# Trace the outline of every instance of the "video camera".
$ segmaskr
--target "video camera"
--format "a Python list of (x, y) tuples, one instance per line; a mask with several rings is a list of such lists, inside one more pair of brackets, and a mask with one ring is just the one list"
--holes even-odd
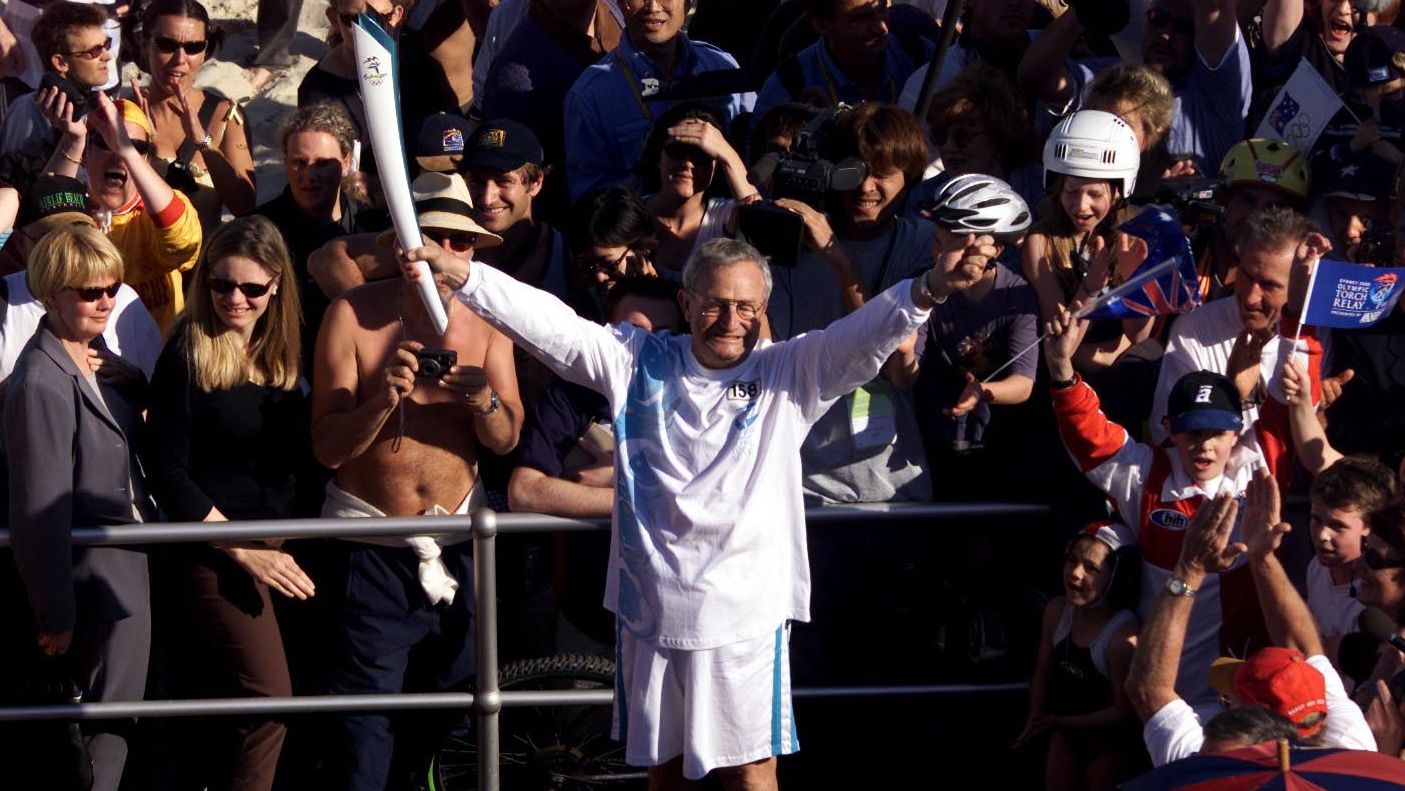
[(1195, 176), (1163, 180), (1151, 202), (1171, 207), (1177, 213), (1183, 224), (1199, 229), (1219, 225), (1225, 217), (1225, 208), (1215, 201), (1217, 191), (1228, 186), (1226, 179)]
[(823, 142), (834, 123), (849, 107), (842, 105), (818, 112), (794, 137), (790, 149), (782, 153), (768, 153), (759, 160), (751, 171), (752, 182), (759, 184), (769, 183), (770, 200), (756, 202), (738, 208), (738, 228), (747, 240), (776, 264), (790, 266), (796, 263), (804, 237), (804, 221), (800, 215), (777, 205), (776, 200), (789, 198), (805, 203), (820, 212), (826, 211), (831, 195), (856, 190), (867, 176), (867, 167), (859, 158), (850, 157), (834, 162), (822, 155)]

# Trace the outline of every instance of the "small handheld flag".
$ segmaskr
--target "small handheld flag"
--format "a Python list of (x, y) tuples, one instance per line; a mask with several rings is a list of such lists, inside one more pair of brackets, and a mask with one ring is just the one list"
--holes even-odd
[(1349, 329), (1368, 327), (1390, 314), (1405, 289), (1405, 268), (1387, 268), (1322, 259), (1318, 261), (1311, 274), (1303, 319), (1303, 324)]

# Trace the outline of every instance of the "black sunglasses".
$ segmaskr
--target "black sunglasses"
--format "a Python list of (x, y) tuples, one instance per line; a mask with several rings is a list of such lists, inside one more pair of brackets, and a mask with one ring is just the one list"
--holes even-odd
[(1380, 570), (1396, 568), (1405, 568), (1405, 560), (1397, 559), (1388, 559), (1378, 550), (1369, 546), (1363, 548), (1361, 558), (1367, 567), (1373, 570)]
[(192, 56), (198, 55), (206, 51), (208, 44), (207, 40), (180, 41), (175, 39), (163, 36), (154, 36), (152, 42), (155, 49), (159, 52), (165, 54), (173, 54), (182, 49), (187, 55)]
[(476, 246), (478, 234), (470, 232), (450, 232), (437, 229), (424, 229), (424, 234), (440, 244), (440, 246), (457, 252), (463, 252), (472, 249)]
[(1190, 17), (1174, 16), (1164, 9), (1157, 7), (1148, 10), (1146, 16), (1148, 24), (1153, 28), (1160, 29), (1171, 27), (1176, 34), (1192, 38), (1195, 34), (1194, 20)]
[(257, 283), (238, 283), (224, 278), (208, 278), (208, 285), (211, 291), (221, 295), (229, 295), (237, 288), (246, 298), (254, 299), (264, 296), (273, 285), (273, 281), (261, 284)]
[[(152, 143), (148, 140), (136, 138), (131, 138), (130, 142), (135, 150), (142, 156), (148, 156), (152, 149)], [(112, 151), (104, 138), (99, 134), (89, 135), (89, 139), (96, 148), (105, 151)]]
[(87, 302), (96, 302), (104, 296), (111, 298), (115, 298), (120, 290), (121, 282), (119, 281), (107, 286), (81, 287), (70, 287), (70, 290), (77, 294), (82, 301)]
[(72, 57), (80, 57), (89, 60), (96, 60), (100, 58), (104, 52), (108, 52), (114, 40), (110, 37), (105, 39), (104, 43), (96, 45), (88, 49), (66, 53)]
[(676, 161), (689, 160), (696, 162), (708, 162), (711, 158), (697, 146), (676, 141), (669, 141), (662, 147), (665, 154)]

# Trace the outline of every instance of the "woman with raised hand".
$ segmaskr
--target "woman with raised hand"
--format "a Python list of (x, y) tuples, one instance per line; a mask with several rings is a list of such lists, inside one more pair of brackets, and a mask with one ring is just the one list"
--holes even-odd
[[(140, 427), (140, 395), (109, 384), (99, 373), (104, 363), (100, 338), (113, 312), (123, 276), (123, 259), (111, 241), (94, 227), (63, 225), (40, 239), (29, 257), (26, 284), (47, 310), (42, 322), (18, 360), (7, 388), (3, 413), (5, 446), (9, 461), (9, 519), (14, 557), (38, 627), (38, 649), (52, 657), (63, 656), (86, 702), (141, 701), (145, 692), (151, 630), (147, 560), (144, 552), (123, 546), (74, 546), (70, 536), (74, 527), (107, 526), (120, 534), (121, 527), (154, 518), (131, 443)], [(115, 791), (121, 782), (128, 749), (129, 722), (83, 723), (95, 789)]]
[(155, 126), (153, 157), (168, 183), (186, 193), (196, 207), (207, 234), (219, 224), (222, 207), (236, 216), (250, 212), (256, 205), (255, 169), (244, 116), (236, 103), (194, 87), (195, 76), (223, 39), (223, 31), (211, 24), (206, 8), (197, 0), (154, 0), (142, 10), (140, 38), (144, 53), (141, 63), (152, 79), (143, 91), (133, 78), (134, 93)]
[[(185, 522), (283, 518), (293, 515), (297, 472), (310, 452), (307, 387), (299, 375), (300, 319), (297, 281), (280, 232), (266, 217), (250, 216), (223, 225), (206, 243), (191, 282), (187, 309), (177, 322), (156, 368), (143, 455), (156, 499), (168, 519)], [(201, 669), (201, 677), (189, 679), (199, 694), (211, 696), (290, 696), (289, 673), (269, 590), (300, 601), (316, 593), (310, 577), (273, 541), (182, 545), (176, 555), (172, 573), (181, 630), (199, 656), (187, 666)], [(209, 752), (190, 764), (212, 775), (199, 780), (213, 788), (266, 789), (271, 786), (285, 732), (282, 723), (265, 720), (225, 722), (238, 738), (202, 740)]]
[[(731, 235), (735, 228), (735, 206), (759, 199), (758, 191), (748, 180), (746, 168), (737, 152), (726, 139), (721, 118), (704, 104), (686, 102), (675, 106), (660, 116), (650, 132), (636, 169), (646, 199), (644, 203), (657, 231), (657, 246), (653, 263), (660, 276), (677, 281), (692, 251), (709, 239)], [(706, 197), (719, 175), (727, 182), (732, 198)]]

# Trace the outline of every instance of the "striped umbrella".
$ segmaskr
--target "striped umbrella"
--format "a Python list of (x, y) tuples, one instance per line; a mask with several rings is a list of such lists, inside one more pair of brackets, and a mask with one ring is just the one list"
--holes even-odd
[(1343, 749), (1318, 749), (1290, 747), (1286, 741), (1279, 740), (1237, 750), (1194, 756), (1165, 765), (1124, 785), (1127, 791), (1159, 791), (1173, 789), (1185, 791), (1247, 791), (1251, 789), (1281, 789), (1285, 791), (1312, 791), (1316, 789), (1329, 789), (1345, 791), (1368, 791), (1405, 788), (1405, 761), (1375, 752)]

